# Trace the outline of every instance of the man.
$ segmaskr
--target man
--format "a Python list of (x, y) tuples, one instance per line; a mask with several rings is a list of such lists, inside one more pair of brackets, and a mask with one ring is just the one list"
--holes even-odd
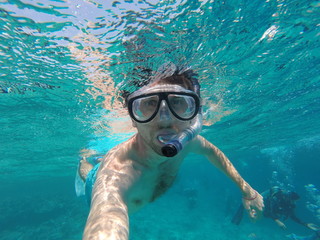
[[(314, 231), (319, 230), (318, 226), (312, 223), (306, 223), (301, 220), (296, 216), (295, 211), (295, 202), (300, 198), (298, 194), (292, 191), (288, 191), (284, 190), (277, 186), (273, 186), (273, 187), (266, 191), (262, 193), (264, 201), (264, 208), (263, 215), (264, 217), (273, 219), (277, 225), (281, 228), (285, 230), (287, 228), (283, 221), (289, 218), (298, 223)], [(243, 213), (243, 207), (244, 206), (240, 205), (236, 213), (232, 219), (232, 223), (239, 225), (242, 219)]]
[(274, 186), (269, 190), (263, 193), (262, 194), (264, 198), (265, 208), (263, 214), (265, 217), (273, 219), (280, 228), (285, 229), (287, 228), (283, 221), (289, 218), (298, 223), (304, 226), (313, 230), (315, 225), (311, 223), (306, 223), (299, 219), (295, 214), (295, 207), (296, 207), (295, 203), (300, 197), (298, 194), (292, 191), (287, 191), (282, 189), (277, 186)]
[[(79, 172), (82, 178), (86, 180), (86, 191), (91, 199), (91, 207), (84, 232), (83, 240), (108, 239), (127, 240), (129, 235), (129, 214), (133, 213), (148, 203), (153, 201), (167, 190), (173, 183), (183, 159), (191, 152), (203, 155), (219, 169), (227, 175), (239, 188), (243, 196), (243, 203), (252, 218), (257, 218), (263, 207), (263, 197), (249, 185), (239, 174), (227, 157), (215, 146), (199, 135), (202, 124), (200, 93), (200, 87), (194, 73), (190, 70), (176, 70), (152, 77), (150, 83), (127, 97), (126, 103), (133, 125), (139, 131), (133, 137), (110, 150), (101, 162), (92, 169), (92, 165), (82, 160)], [(90, 189), (93, 185), (92, 195)]]

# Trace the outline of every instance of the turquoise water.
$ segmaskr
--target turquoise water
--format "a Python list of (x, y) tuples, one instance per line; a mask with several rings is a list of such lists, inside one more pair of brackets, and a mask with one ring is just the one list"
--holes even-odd
[[(133, 82), (142, 82), (148, 75), (147, 69), (157, 70), (165, 62), (191, 66), (198, 74), (204, 100), (205, 125), (202, 134), (226, 153), (245, 179), (260, 192), (276, 184), (297, 191), (301, 196), (296, 213), (305, 220), (320, 225), (320, 162), (320, 40), (320, 1), (265, 1), (155, 0), (99, 1), (1, 0), (0, 5), (0, 111), (1, 115), (0, 160), (0, 239), (80, 239), (89, 209), (84, 200), (75, 196), (74, 181), (80, 150), (87, 147), (103, 153), (134, 133), (122, 107), (121, 92), (134, 90)], [(132, 240), (143, 239), (287, 239), (286, 234), (310, 235), (310, 231), (288, 220), (288, 230), (283, 231), (267, 218), (253, 224), (246, 216), (239, 227), (229, 223), (239, 204), (240, 194), (233, 184), (201, 157), (193, 155), (187, 158), (172, 189), (165, 195), (130, 218)]]

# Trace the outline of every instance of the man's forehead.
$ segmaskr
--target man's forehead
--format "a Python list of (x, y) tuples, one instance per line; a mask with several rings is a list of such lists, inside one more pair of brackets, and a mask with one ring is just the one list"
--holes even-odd
[(188, 90), (180, 85), (176, 84), (155, 84), (157, 85), (151, 84), (153, 85), (148, 85), (144, 87), (137, 91), (140, 91), (151, 92), (155, 92), (174, 91), (184, 91)]

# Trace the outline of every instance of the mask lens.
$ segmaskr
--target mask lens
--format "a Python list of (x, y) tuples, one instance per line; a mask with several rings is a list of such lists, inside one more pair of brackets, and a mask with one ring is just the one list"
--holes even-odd
[(146, 121), (152, 117), (155, 113), (157, 110), (159, 99), (160, 98), (156, 95), (152, 95), (154, 96), (149, 96), (143, 97), (136, 99), (132, 102), (132, 112), (135, 118), (139, 121)]
[(175, 114), (179, 116), (180, 118), (185, 119), (191, 118), (195, 113), (196, 109), (196, 105), (195, 100), (192, 96), (184, 95), (173, 94), (169, 94), (168, 96), (169, 104), (171, 108), (171, 110), (175, 112)]

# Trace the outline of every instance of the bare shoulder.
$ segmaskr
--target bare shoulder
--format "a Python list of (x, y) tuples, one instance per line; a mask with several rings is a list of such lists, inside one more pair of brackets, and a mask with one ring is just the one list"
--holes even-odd
[(195, 153), (203, 155), (207, 155), (213, 152), (219, 151), (219, 149), (205, 138), (199, 135), (191, 142), (190, 150)]
[(130, 155), (132, 154), (130, 149), (132, 144), (130, 140), (122, 143), (116, 146), (109, 151), (104, 158), (99, 169), (97, 176), (97, 180), (101, 179), (103, 181), (109, 181), (114, 183), (112, 184), (120, 184), (122, 185), (125, 180), (127, 182), (134, 177), (135, 173), (135, 169), (134, 164), (135, 164)]
[(132, 164), (132, 160), (130, 157), (130, 152), (131, 146), (132, 144), (130, 140), (128, 140), (116, 146), (109, 151), (104, 158), (102, 162), (101, 169), (106, 169), (114, 171), (114, 172), (123, 173), (127, 172)]

